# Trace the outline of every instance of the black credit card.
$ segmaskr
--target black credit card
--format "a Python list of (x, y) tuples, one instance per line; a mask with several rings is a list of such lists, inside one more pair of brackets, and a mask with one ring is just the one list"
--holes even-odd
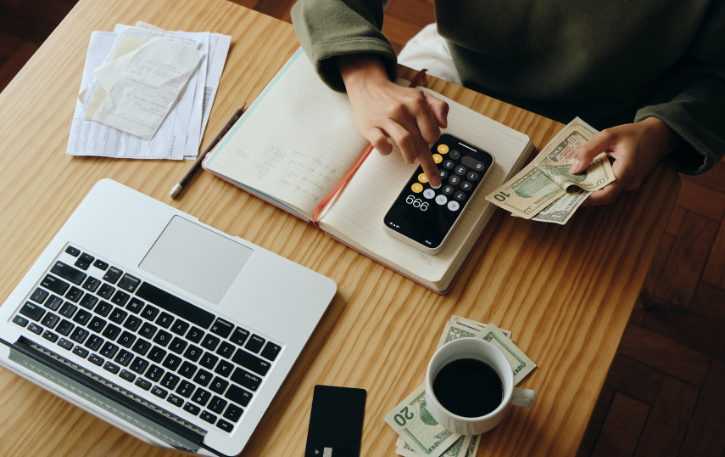
[(366, 391), (362, 389), (317, 385), (314, 390), (306, 448), (305, 457), (359, 457), (361, 444), (366, 396)]

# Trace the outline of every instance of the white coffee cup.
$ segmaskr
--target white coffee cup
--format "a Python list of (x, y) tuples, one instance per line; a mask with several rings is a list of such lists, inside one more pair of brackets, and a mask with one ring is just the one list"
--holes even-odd
[[(509, 362), (503, 353), (491, 343), (477, 338), (462, 338), (450, 342), (438, 349), (429, 363), (425, 381), (425, 394), (428, 411), (439, 424), (449, 430), (462, 435), (475, 435), (489, 431), (501, 422), (512, 405), (532, 407), (537, 394), (532, 390), (515, 387), (513, 371)], [(433, 388), (434, 381), (440, 370), (448, 364), (458, 359), (475, 359), (485, 363), (495, 370), (502, 382), (503, 392), (503, 397), (500, 405), (491, 413), (478, 417), (465, 417), (457, 415), (444, 408), (436, 397)]]

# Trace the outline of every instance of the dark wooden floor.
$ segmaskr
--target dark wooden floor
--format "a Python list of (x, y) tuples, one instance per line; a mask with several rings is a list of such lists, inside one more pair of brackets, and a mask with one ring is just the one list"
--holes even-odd
[[(725, 162), (721, 162), (713, 170), (699, 177), (684, 177), (679, 199), (647, 279), (647, 288), (652, 292), (654, 306), (648, 311), (635, 307), (579, 451), (579, 456), (670, 456), (725, 457)], [(2, 90), (72, 7), (75, 0), (0, 0), (0, 90)], [(407, 40), (434, 19), (432, 0), (390, 0), (383, 30), (399, 51)], [(293, 0), (236, 0), (240, 4), (287, 21)]]

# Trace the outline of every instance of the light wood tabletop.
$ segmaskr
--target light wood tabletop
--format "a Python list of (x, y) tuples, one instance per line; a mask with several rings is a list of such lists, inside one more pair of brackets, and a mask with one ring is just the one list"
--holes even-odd
[[(396, 433), (382, 420), (385, 414), (420, 384), (445, 323), (452, 313), (512, 330), (514, 341), (539, 367), (519, 385), (537, 391), (536, 403), (532, 409), (515, 408), (502, 424), (483, 436), (478, 456), (574, 456), (675, 201), (679, 187), (679, 176), (660, 164), (637, 191), (623, 194), (612, 206), (582, 210), (564, 227), (514, 218), (499, 210), (489, 224), (452, 292), (444, 297), (434, 294), (324, 235), (320, 230), (206, 173), (199, 173), (176, 201), (167, 194), (191, 163), (70, 157), (65, 152), (89, 38), (93, 30), (112, 30), (116, 23), (133, 24), (140, 20), (171, 30), (210, 31), (232, 35), (232, 45), (202, 147), (207, 145), (237, 107), (253, 100), (299, 46), (291, 25), (221, 0), (81, 0), (0, 96), (0, 302), (4, 301), (93, 185), (102, 178), (110, 178), (182, 210), (223, 231), (248, 240), (335, 280), (339, 291), (242, 454), (249, 456), (303, 456), (313, 391), (316, 384), (364, 388), (368, 391), (361, 456), (395, 455)], [(5, 370), (0, 370), (0, 456), (171, 456), (179, 453), (150, 446)], [(563, 125), (471, 91), (428, 77), (424, 85), (529, 136), (539, 150)], [(413, 71), (402, 69), (401, 76), (410, 79)]]

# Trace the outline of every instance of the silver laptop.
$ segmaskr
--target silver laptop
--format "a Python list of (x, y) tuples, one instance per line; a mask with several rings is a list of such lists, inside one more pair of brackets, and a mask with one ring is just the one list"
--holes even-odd
[(110, 180), (102, 180), (95, 186), (0, 308), (0, 364), (59, 396), (147, 442), (210, 456), (240, 453), (337, 291), (334, 281), (241, 239), (225, 234), (184, 213)]

